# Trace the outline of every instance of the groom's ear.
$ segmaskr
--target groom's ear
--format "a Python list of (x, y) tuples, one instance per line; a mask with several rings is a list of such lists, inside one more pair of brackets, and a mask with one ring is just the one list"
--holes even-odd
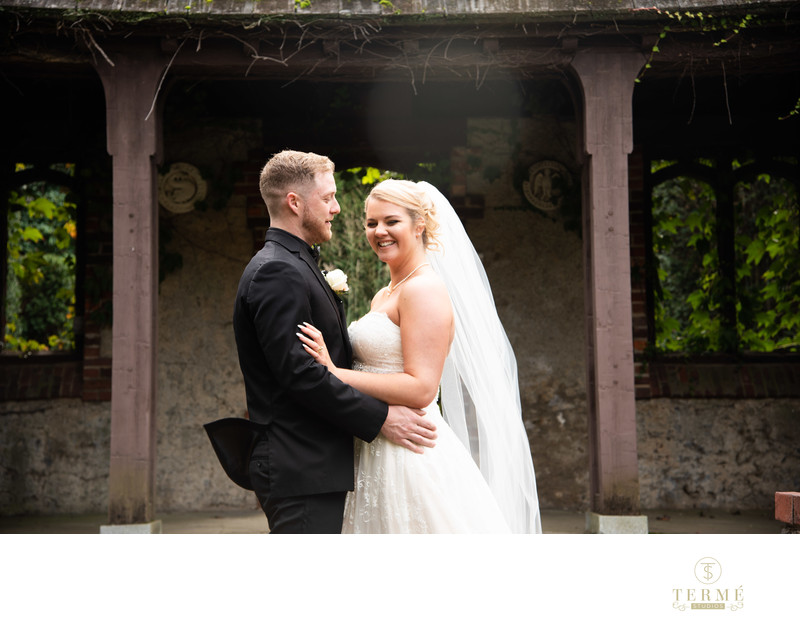
[(301, 196), (297, 193), (293, 191), (289, 191), (285, 196), (285, 200), (288, 207), (293, 213), (298, 214), (300, 213), (303, 200)]

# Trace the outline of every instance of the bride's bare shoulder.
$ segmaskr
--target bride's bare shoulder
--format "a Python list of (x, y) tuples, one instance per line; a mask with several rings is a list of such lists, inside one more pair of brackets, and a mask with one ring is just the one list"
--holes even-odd
[(418, 275), (408, 281), (400, 299), (400, 308), (408, 307), (415, 310), (419, 309), (429, 311), (431, 316), (435, 314), (440, 314), (446, 317), (452, 317), (452, 308), (446, 286), (435, 272), (429, 270), (424, 274)]
[(375, 293), (370, 303), (371, 309), (376, 309), (376, 304), (380, 304), (385, 298), (387, 287), (383, 287)]

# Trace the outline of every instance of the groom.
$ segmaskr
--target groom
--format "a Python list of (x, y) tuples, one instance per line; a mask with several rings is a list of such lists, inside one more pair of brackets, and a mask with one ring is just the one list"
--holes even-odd
[(424, 412), (385, 404), (342, 383), (304, 351), (296, 335), (299, 323), (308, 322), (322, 331), (332, 360), (339, 366), (351, 366), (352, 356), (342, 303), (327, 284), (316, 263), (318, 255), (313, 245), (331, 240), (331, 223), (339, 211), (331, 159), (316, 154), (285, 150), (270, 158), (260, 176), (260, 189), (271, 219), (264, 246), (252, 259), (241, 276), (236, 299), (233, 322), (241, 370), (244, 377), (249, 417), (261, 429), (250, 460), (250, 481), (269, 522), (271, 533), (340, 533), (346, 492), (354, 487), (353, 435), (369, 443), (380, 433), (393, 442), (417, 452), (434, 445), (435, 426), (423, 417)]

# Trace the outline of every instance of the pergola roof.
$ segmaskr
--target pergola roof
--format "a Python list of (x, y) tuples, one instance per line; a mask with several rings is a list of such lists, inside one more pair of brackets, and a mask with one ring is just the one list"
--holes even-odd
[[(0, 17), (6, 42), (0, 58), (19, 64), (46, 62), (78, 64), (105, 58), (110, 64), (114, 47), (141, 38), (159, 38), (162, 51), (172, 58), (170, 68), (185, 74), (296, 78), (312, 73), (327, 80), (372, 78), (378, 71), (408, 78), (409, 71), (443, 79), (459, 68), (489, 67), (502, 70), (538, 71), (565, 67), (580, 46), (637, 48), (647, 55), (669, 28), (669, 37), (653, 60), (650, 75), (680, 73), (688, 61), (735, 55), (738, 69), (765, 72), (798, 68), (797, 42), (800, 11), (792, 1), (696, 0), (690, 3), (682, 0), (447, 0), (311, 0), (307, 7), (297, 0), (0, 0)], [(695, 62), (691, 72), (702, 75), (706, 66)], [(726, 46), (711, 46), (725, 39)]]
[(304, 16), (353, 17), (386, 16), (437, 19), (469, 16), (496, 17), (507, 21), (510, 16), (533, 18), (543, 21), (613, 19), (617, 18), (644, 19), (660, 12), (685, 13), (702, 11), (717, 13), (761, 13), (781, 7), (790, 8), (797, 4), (789, 0), (693, 0), (689, 2), (680, 0), (497, 0), (308, 0), (182, 0), (1, 0), (0, 6), (36, 9), (71, 11), (76, 14), (95, 12), (149, 15), (155, 18), (214, 16), (239, 16), (244, 17), (273, 16), (298, 17)]

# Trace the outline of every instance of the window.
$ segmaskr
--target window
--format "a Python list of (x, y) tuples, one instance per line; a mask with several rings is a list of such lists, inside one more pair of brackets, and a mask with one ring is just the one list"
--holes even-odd
[(796, 182), (797, 166), (793, 161), (740, 162), (718, 159), (677, 162), (656, 161), (651, 164), (652, 237), (651, 286), (654, 329), (650, 342), (656, 352), (689, 353), (800, 352), (800, 215)]
[(5, 215), (2, 324), (4, 333), (3, 351), (23, 355), (42, 352), (73, 352), (76, 347), (76, 285), (78, 221), (77, 206), (72, 190), (73, 165), (65, 164), (51, 165), (43, 170), (30, 165), (17, 164), (7, 194), (7, 211)]

